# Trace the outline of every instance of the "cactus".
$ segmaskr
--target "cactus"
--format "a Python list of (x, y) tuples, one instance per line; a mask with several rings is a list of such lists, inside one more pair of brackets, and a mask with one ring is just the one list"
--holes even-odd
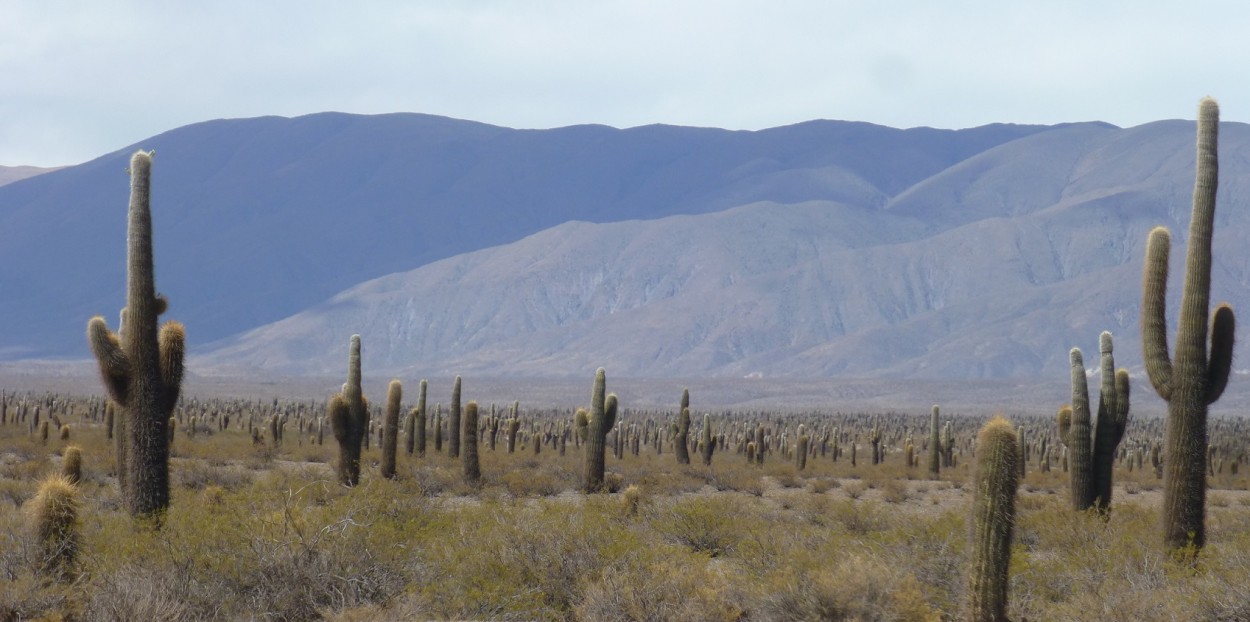
[(971, 620), (993, 622), (1006, 620), (1009, 578), (1010, 549), (1015, 516), (1015, 503), (1019, 474), (1018, 462), (1022, 459), (1016, 436), (1009, 422), (1001, 417), (995, 417), (981, 429), (977, 439), (977, 460), (973, 491), (970, 589), (969, 590)]
[(82, 480), (82, 454), (80, 449), (76, 446), (69, 446), (64, 451), (62, 469), (62, 474), (69, 483), (76, 485)]
[(1200, 103), (1197, 125), (1196, 173), (1182, 298), (1174, 358), (1169, 356), (1165, 313), (1170, 234), (1165, 227), (1157, 227), (1149, 233), (1144, 267), (1141, 324), (1143, 355), (1147, 374), (1158, 395), (1168, 402), (1162, 517), (1165, 544), (1175, 552), (1193, 546), (1195, 551), (1205, 544), (1204, 522), (1206, 487), (1204, 463), (1207, 445), (1207, 407), (1220, 397), (1228, 381), (1233, 353), (1235, 318), (1231, 306), (1219, 304), (1208, 323), (1211, 273), (1211, 255), (1218, 168), (1217, 146), (1219, 118), (1218, 103), (1206, 97)]
[(419, 449), (418, 455), (424, 456), (425, 450), (425, 405), (427, 386), (427, 380), (421, 379), (419, 386), (419, 394), (417, 406), (411, 410), (406, 421), (406, 453), (411, 456)]
[(711, 466), (712, 458), (716, 448), (716, 443), (713, 439), (710, 421), (710, 415), (705, 412), (704, 417), (701, 444), (702, 463), (706, 466)]
[(881, 434), (879, 422), (874, 421), (874, 425), (869, 434), (869, 440), (872, 446), (872, 454), (871, 459), (873, 466), (882, 462), (884, 457), (881, 442)]
[(478, 406), (476, 401), (470, 401), (465, 407), (462, 420), (463, 426), (462, 437), (463, 443), (461, 456), (465, 480), (472, 485), (480, 482), (481, 474), (478, 453)]
[(507, 437), (507, 452), (511, 454), (515, 452), (517, 437), (520, 426), (520, 420), (516, 417), (515, 410), (513, 416), (508, 420)]
[(1094, 507), (1106, 512), (1110, 504), (1114, 455), (1124, 433), (1129, 409), (1129, 379), (1127, 370), (1114, 371), (1112, 335), (1105, 331), (1100, 337), (1101, 367), (1102, 384), (1096, 426), (1092, 426), (1085, 370), (1081, 351), (1075, 347), (1070, 353), (1072, 392), (1072, 405), (1061, 408), (1058, 415), (1060, 438), (1068, 448), (1071, 497), (1073, 508), (1079, 512)]
[(678, 464), (690, 464), (689, 451), (689, 439), (690, 415), (688, 407), (682, 409), (677, 423), (673, 425), (674, 437), (674, 445), (675, 453)]
[(449, 408), (448, 421), (448, 456), (451, 458), (456, 458), (460, 456), (460, 450), (461, 440), (460, 431), (462, 413), (461, 404), (461, 380), (460, 376), (456, 376)]
[(339, 457), (337, 467), (337, 472), (340, 483), (346, 486), (353, 487), (359, 483), (362, 444), (367, 432), (368, 406), (361, 389), (361, 343), (359, 335), (352, 335), (350, 342), (349, 367), (348, 381), (343, 387), (341, 392), (332, 396), (328, 404), (328, 418), (335, 437), (339, 445)]
[(937, 479), (940, 472), (940, 440), (939, 417), (939, 405), (933, 405), (931, 410), (930, 429), (928, 464), (928, 471), (933, 479)]
[(399, 413), (401, 409), (402, 393), (402, 383), (394, 378), (388, 385), (387, 404), (384, 416), (382, 429), (383, 435), (381, 447), (382, 451), (381, 476), (387, 479), (393, 479), (396, 475), (396, 464), (398, 444)]
[(798, 430), (798, 438), (795, 453), (795, 466), (798, 471), (802, 471), (806, 469), (807, 453), (809, 439), (804, 425), (799, 425)]
[(105, 320), (98, 315), (88, 322), (88, 337), (108, 394), (117, 407), (121, 433), (118, 472), (126, 475), (119, 477), (126, 506), (133, 516), (156, 516), (169, 506), (169, 451), (166, 428), (169, 417), (178, 400), (182, 379), (186, 332), (178, 322), (167, 322), (158, 329), (158, 317), (167, 308), (167, 301), (156, 294), (154, 280), (151, 215), (149, 201), (151, 154), (140, 151), (133, 155), (130, 163), (131, 189), (128, 232), (127, 304), (117, 334), (110, 331)]
[(596, 373), (592, 394), (591, 406), (588, 418), (586, 451), (585, 456), (585, 491), (589, 493), (599, 492), (605, 489), (604, 481), (606, 438), (608, 433), (615, 425), (619, 401), (614, 393), (605, 395), (606, 373), (603, 368), (599, 368)]
[(55, 475), (42, 480), (36, 494), (26, 505), (27, 517), (38, 545), (39, 555), (37, 570), (41, 573), (60, 579), (68, 579), (79, 548), (77, 525), (80, 503), (78, 487), (62, 476)]

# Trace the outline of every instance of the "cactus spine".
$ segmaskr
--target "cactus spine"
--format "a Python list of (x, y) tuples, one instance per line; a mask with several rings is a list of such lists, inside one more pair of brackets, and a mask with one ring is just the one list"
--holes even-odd
[(1019, 474), (1018, 462), (1022, 459), (1016, 436), (1009, 422), (1001, 417), (995, 417), (981, 429), (977, 441), (977, 463), (974, 478), (971, 555), (972, 568), (969, 593), (971, 618), (976, 621), (997, 622), (1006, 620), (1009, 576), (1010, 549), (1015, 516), (1015, 503)]
[(585, 491), (589, 493), (599, 492), (605, 489), (604, 482), (606, 438), (608, 433), (615, 425), (618, 407), (618, 401), (615, 394), (605, 394), (606, 386), (606, 371), (600, 367), (596, 372), (592, 394), (591, 407), (588, 418), (586, 450), (585, 457)]
[(476, 483), (480, 481), (481, 475), (478, 451), (479, 438), (478, 433), (478, 406), (476, 401), (470, 401), (466, 406), (462, 417), (463, 427), (463, 450), (461, 455), (465, 480), (470, 483)]
[(456, 376), (453, 388), (448, 417), (448, 456), (451, 458), (459, 457), (461, 440), (460, 431), (462, 411), (461, 406), (461, 380), (460, 376)]
[(934, 480), (937, 478), (940, 472), (940, 440), (939, 417), (939, 405), (933, 405), (931, 410), (929, 448), (928, 461), (928, 471)]
[(108, 393), (117, 406), (121, 432), (118, 471), (125, 472), (122, 492), (129, 512), (135, 516), (155, 516), (169, 506), (169, 450), (166, 427), (180, 392), (185, 348), (185, 331), (181, 324), (171, 321), (158, 328), (158, 316), (166, 310), (167, 302), (155, 292), (150, 201), (151, 154), (140, 151), (132, 156), (130, 164), (131, 187), (128, 234), (127, 304), (118, 333), (110, 332), (104, 318), (97, 316), (88, 322), (88, 337)]
[(337, 466), (338, 477), (341, 484), (351, 487), (359, 483), (362, 444), (367, 433), (368, 407), (361, 388), (361, 341), (359, 335), (352, 335), (350, 344), (348, 383), (344, 384), (341, 392), (331, 397), (328, 406), (328, 418), (335, 437), (339, 445), (339, 458)]
[(1234, 341), (1235, 316), (1230, 305), (1219, 304), (1208, 323), (1211, 273), (1211, 252), (1218, 173), (1218, 103), (1206, 97), (1200, 103), (1197, 125), (1196, 171), (1183, 292), (1174, 357), (1169, 357), (1165, 314), (1170, 234), (1166, 228), (1156, 227), (1148, 236), (1143, 280), (1142, 325), (1143, 356), (1147, 373), (1158, 395), (1168, 402), (1162, 517), (1165, 544), (1176, 552), (1190, 546), (1201, 548), (1205, 542), (1205, 468), (1208, 406), (1220, 398), (1229, 377)]
[(398, 446), (399, 416), (402, 398), (402, 385), (399, 380), (395, 379), (388, 384), (387, 404), (383, 421), (383, 432), (381, 474), (385, 479), (393, 479), (396, 474), (396, 457)]

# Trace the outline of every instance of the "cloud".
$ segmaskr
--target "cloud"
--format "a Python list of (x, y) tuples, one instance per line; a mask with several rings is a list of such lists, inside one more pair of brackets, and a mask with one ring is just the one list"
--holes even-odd
[(180, 125), (215, 118), (276, 114), (289, 116), (328, 110), (367, 113), (402, 111), (428, 112), (517, 127), (549, 127), (586, 122), (630, 126), (657, 122), (754, 129), (820, 118), (861, 120), (897, 126), (963, 127), (993, 122), (1049, 123), (1101, 119), (1121, 125), (1192, 115), (1196, 99), (1208, 93), (1221, 98), (1227, 120), (1245, 119), (1250, 100), (1238, 27), (1247, 9), (1230, 2), (1199, 12), (1151, 2), (1057, 3), (757, 1), (656, 2), (331, 2), (83, 3), (19, 1), (0, 4), (0, 76), (4, 76), (5, 96), (0, 102), (0, 164), (63, 164), (81, 161)]

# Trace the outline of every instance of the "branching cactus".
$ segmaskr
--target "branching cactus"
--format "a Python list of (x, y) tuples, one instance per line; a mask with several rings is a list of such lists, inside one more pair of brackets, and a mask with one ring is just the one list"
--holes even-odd
[(448, 417), (448, 456), (451, 458), (459, 457), (461, 440), (460, 434), (461, 418), (461, 380), (460, 376), (456, 376), (454, 383)]
[(689, 448), (689, 441), (690, 415), (688, 407), (684, 407), (681, 411), (677, 423), (673, 425), (674, 437), (674, 448), (678, 464), (690, 464)]
[(1148, 237), (1143, 281), (1142, 328), (1143, 355), (1147, 374), (1158, 395), (1168, 402), (1162, 517), (1165, 544), (1174, 551), (1201, 548), (1205, 542), (1205, 467), (1208, 406), (1220, 398), (1229, 378), (1234, 342), (1235, 316), (1228, 304), (1218, 305), (1208, 322), (1212, 258), (1212, 242), (1218, 172), (1218, 104), (1207, 97), (1200, 103), (1197, 126), (1196, 174), (1179, 323), (1174, 354), (1169, 356), (1165, 310), (1171, 234), (1164, 227), (1153, 228)]
[(588, 418), (586, 450), (585, 457), (585, 491), (589, 493), (599, 492), (605, 489), (604, 482), (606, 439), (608, 433), (615, 425), (619, 401), (614, 393), (605, 395), (606, 375), (604, 368), (599, 368), (596, 373), (592, 394), (591, 407)]
[(402, 393), (402, 383), (394, 378), (388, 385), (387, 404), (383, 421), (381, 476), (387, 479), (393, 479), (396, 474), (396, 466), (398, 443), (399, 414), (401, 409)]
[(933, 405), (931, 410), (929, 448), (928, 461), (928, 471), (931, 477), (936, 479), (940, 472), (940, 439), (939, 416), (939, 405)]
[(701, 453), (702, 461), (705, 466), (711, 466), (712, 458), (716, 448), (716, 442), (714, 442), (711, 428), (710, 415), (705, 413), (703, 424), (701, 444)]
[(977, 459), (974, 477), (970, 587), (968, 592), (970, 600), (970, 618), (978, 622), (998, 622), (1006, 620), (1008, 598), (1010, 550), (1015, 519), (1015, 502), (1019, 476), (1018, 461), (1023, 460), (1016, 436), (1009, 422), (1001, 417), (995, 417), (981, 429), (977, 439)]
[(359, 335), (352, 335), (350, 343), (348, 382), (343, 385), (342, 391), (331, 398), (328, 404), (328, 418), (335, 437), (339, 445), (339, 458), (337, 466), (338, 478), (341, 484), (351, 487), (359, 483), (361, 454), (363, 441), (367, 431), (368, 407), (361, 388), (361, 343)]
[(166, 309), (167, 301), (155, 292), (150, 195), (151, 154), (140, 151), (133, 155), (130, 164), (131, 187), (128, 233), (127, 302), (117, 334), (110, 331), (104, 318), (97, 316), (88, 322), (88, 337), (108, 393), (118, 410), (115, 421), (120, 424), (119, 479), (127, 508), (133, 516), (156, 516), (169, 506), (169, 450), (166, 427), (180, 392), (185, 348), (185, 331), (181, 324), (171, 321), (158, 328), (158, 318)]
[(471, 484), (477, 484), (481, 479), (481, 474), (478, 451), (479, 442), (478, 429), (478, 406), (476, 401), (470, 401), (465, 407), (463, 415), (463, 429), (462, 437), (463, 443), (461, 456), (464, 476), (466, 481)]

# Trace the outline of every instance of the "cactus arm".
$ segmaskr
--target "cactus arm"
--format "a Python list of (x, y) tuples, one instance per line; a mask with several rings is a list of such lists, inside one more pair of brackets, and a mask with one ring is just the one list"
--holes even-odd
[(1130, 401), (1130, 390), (1131, 386), (1129, 374), (1127, 369), (1120, 368), (1116, 373), (1115, 379), (1116, 401), (1116, 410), (1114, 418), (1115, 426), (1115, 433), (1114, 437), (1116, 446), (1122, 439), (1127, 423)]
[(1219, 399), (1227, 384), (1231, 370), (1235, 335), (1235, 317), (1232, 308), (1227, 304), (1220, 304), (1213, 314), (1211, 325), (1210, 348), (1210, 358), (1207, 368), (1207, 392), (1206, 401), (1209, 405)]
[(111, 399), (118, 404), (126, 404), (130, 365), (127, 357), (122, 349), (118, 335), (109, 330), (103, 317), (95, 316), (88, 323), (88, 338), (99, 367), (103, 381)]
[(1144, 270), (1141, 327), (1144, 363), (1148, 377), (1159, 396), (1165, 400), (1170, 400), (1172, 387), (1172, 364), (1169, 353), (1167, 338), (1167, 325), (1165, 316), (1167, 279), (1170, 248), (1170, 233), (1165, 227), (1157, 227), (1149, 233)]
[(1073, 348), (1070, 353), (1072, 394), (1072, 414), (1068, 445), (1070, 454), (1071, 498), (1074, 509), (1083, 511), (1092, 505), (1095, 484), (1091, 474), (1092, 456), (1091, 419), (1087, 383), (1082, 354), (1079, 348)]
[(616, 423), (618, 411), (618, 397), (613, 393), (606, 395), (604, 407), (604, 425), (603, 429), (605, 433), (613, 428)]
[(1204, 98), (1200, 104), (1197, 125), (1196, 175), (1193, 196), (1193, 207), (1187, 244), (1186, 273), (1182, 295), (1174, 364), (1185, 374), (1202, 372), (1207, 363), (1208, 315), (1212, 257), (1211, 245), (1212, 241), (1218, 172), (1217, 144), (1219, 116), (1218, 107), (1212, 99)]
[(348, 406), (341, 394), (335, 394), (328, 403), (327, 416), (333, 433), (336, 439), (340, 443), (344, 443), (348, 441), (350, 432), (349, 417), (350, 415)]
[(1099, 405), (1097, 414), (1099, 423), (1106, 418), (1114, 417), (1118, 410), (1116, 406), (1115, 369), (1114, 364), (1112, 336), (1110, 332), (1105, 331), (1100, 334), (1100, 388)]
[(1059, 410), (1057, 414), (1057, 421), (1060, 440), (1066, 445), (1070, 445), (1070, 436), (1072, 417), (1072, 409), (1070, 405), (1064, 405)]
[(164, 389), (162, 397), (164, 410), (168, 411), (172, 410), (178, 401), (184, 370), (185, 342), (185, 329), (181, 323), (172, 321), (164, 323), (159, 333), (160, 369)]

